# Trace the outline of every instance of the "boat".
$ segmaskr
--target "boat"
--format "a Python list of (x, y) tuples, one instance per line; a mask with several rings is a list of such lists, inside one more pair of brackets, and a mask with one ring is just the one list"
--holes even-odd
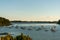
[(32, 28), (28, 28), (28, 30), (32, 30)]
[(19, 27), (24, 30), (27, 28), (25, 27)]
[(45, 31), (48, 31), (46, 28)]
[(35, 30), (37, 31), (42, 30), (40, 29), (42, 28), (38, 28), (38, 29)]
[(56, 32), (55, 28), (54, 27), (52, 28), (51, 29), (52, 32)]

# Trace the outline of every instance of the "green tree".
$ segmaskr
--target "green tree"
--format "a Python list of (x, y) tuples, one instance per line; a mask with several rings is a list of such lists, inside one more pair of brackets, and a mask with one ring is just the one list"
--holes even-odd
[(59, 19), (57, 23), (60, 24), (60, 20)]
[(11, 24), (9, 20), (5, 18), (1, 17), (0, 18), (0, 26), (9, 26)]

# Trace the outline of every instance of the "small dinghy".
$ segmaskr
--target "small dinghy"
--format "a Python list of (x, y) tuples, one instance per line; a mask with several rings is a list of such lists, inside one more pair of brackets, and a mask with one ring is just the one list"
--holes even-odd
[(45, 31), (48, 31), (46, 28)]
[(24, 30), (27, 28), (25, 27), (19, 27)]

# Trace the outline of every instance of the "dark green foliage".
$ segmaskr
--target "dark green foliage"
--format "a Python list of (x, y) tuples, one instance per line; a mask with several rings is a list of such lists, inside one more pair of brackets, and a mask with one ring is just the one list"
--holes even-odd
[(9, 20), (5, 18), (1, 17), (0, 18), (0, 26), (9, 26), (11, 24)]
[(60, 24), (60, 20), (56, 23)]

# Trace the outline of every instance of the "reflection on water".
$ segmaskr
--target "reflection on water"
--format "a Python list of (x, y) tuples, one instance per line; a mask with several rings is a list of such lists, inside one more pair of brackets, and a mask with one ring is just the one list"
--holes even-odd
[(23, 33), (31, 36), (33, 40), (60, 40), (60, 25), (54, 24), (44, 24), (46, 23), (42, 24), (20, 24), (22, 23), (18, 24), (20, 23), (16, 24), (18, 23), (13, 23), (13, 25), (6, 27), (0, 27), (0, 33), (3, 32), (7, 32), (11, 34), (15, 34), (11, 36), (21, 35), (19, 34), (22, 33)]

